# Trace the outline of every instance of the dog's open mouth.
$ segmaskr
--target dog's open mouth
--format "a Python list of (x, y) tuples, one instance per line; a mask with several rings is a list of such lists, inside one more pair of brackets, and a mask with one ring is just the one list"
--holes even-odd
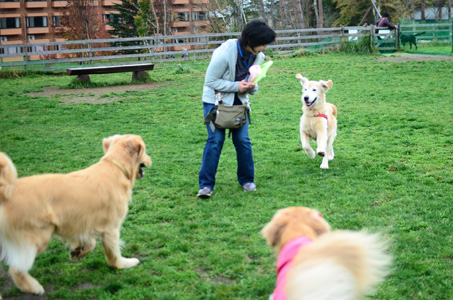
[(144, 173), (143, 168), (146, 168), (146, 165), (143, 163), (142, 162), (139, 166), (138, 171), (137, 173), (139, 178), (137, 179), (142, 179), (144, 177)]
[(317, 100), (317, 96), (313, 101), (310, 102), (309, 100), (305, 100), (306, 106), (309, 107), (313, 105)]

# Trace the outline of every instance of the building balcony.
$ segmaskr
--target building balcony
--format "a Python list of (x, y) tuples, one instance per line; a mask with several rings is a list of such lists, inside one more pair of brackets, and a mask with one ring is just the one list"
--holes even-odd
[(171, 27), (188, 27), (190, 26), (190, 22), (188, 21), (174, 21), (172, 22), (171, 23)]
[(208, 4), (209, 2), (209, 0), (190, 0), (191, 4)]
[(22, 33), (22, 29), (20, 28), (8, 28), (6, 29), (0, 29), (0, 36), (6, 36), (17, 35), (21, 35)]
[(51, 6), (54, 7), (67, 7), (68, 5), (68, 1), (52, 0)]
[(186, 4), (190, 4), (190, 0), (172, 0), (172, 2), (170, 3), (177, 5)]
[(0, 2), (0, 10), (7, 9), (16, 9), (20, 8), (20, 2)]
[(204, 20), (200, 21), (198, 20), (194, 20), (193, 23), (196, 26), (208, 26), (210, 25), (210, 21)]
[(115, 4), (120, 4), (121, 2), (121, 0), (102, 0), (102, 6), (113, 6)]
[(30, 40), (26, 42), (28, 43), (47, 43), (51, 42), (51, 40), (47, 38), (42, 38), (44, 39), (40, 39)]
[(192, 34), (190, 30), (188, 29), (186, 30), (181, 30), (177, 32), (174, 32), (173, 34), (174, 36), (183, 35), (188, 35)]
[(45, 34), (49, 33), (49, 28), (47, 27), (36, 27), (32, 28), (27, 28), (27, 34), (33, 34), (31, 35), (38, 34)]
[(25, 7), (28, 8), (46, 8), (47, 6), (47, 1), (26, 1), (25, 3)]
[(0, 41), (0, 45), (8, 45), (19, 44), (23, 43), (22, 40), (8, 40), (6, 41)]

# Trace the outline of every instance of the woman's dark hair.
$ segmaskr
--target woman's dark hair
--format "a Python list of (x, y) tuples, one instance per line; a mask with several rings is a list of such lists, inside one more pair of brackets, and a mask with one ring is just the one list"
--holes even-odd
[(266, 22), (260, 19), (256, 19), (251, 21), (246, 25), (242, 31), (240, 39), (240, 44), (244, 47), (249, 46), (253, 49), (257, 46), (270, 44), (270, 43), (274, 42), (276, 37), (276, 33), (270, 28)]
[(389, 18), (389, 13), (387, 12), (383, 12), (382, 14), (382, 18), (383, 17)]

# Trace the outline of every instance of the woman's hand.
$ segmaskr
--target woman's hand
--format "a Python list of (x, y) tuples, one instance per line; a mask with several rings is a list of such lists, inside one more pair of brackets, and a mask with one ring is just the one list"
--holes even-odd
[(255, 88), (255, 84), (251, 82), (241, 81), (239, 83), (239, 92), (241, 93), (245, 93), (250, 90), (253, 90)]

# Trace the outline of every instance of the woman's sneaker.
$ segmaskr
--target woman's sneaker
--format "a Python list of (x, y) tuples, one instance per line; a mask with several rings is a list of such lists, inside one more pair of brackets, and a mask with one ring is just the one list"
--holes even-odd
[(253, 183), (248, 183), (243, 186), (244, 191), (247, 192), (256, 191), (256, 185), (252, 182)]
[(212, 195), (212, 191), (209, 187), (205, 187), (201, 189), (198, 192), (197, 196), (201, 198), (208, 198)]

